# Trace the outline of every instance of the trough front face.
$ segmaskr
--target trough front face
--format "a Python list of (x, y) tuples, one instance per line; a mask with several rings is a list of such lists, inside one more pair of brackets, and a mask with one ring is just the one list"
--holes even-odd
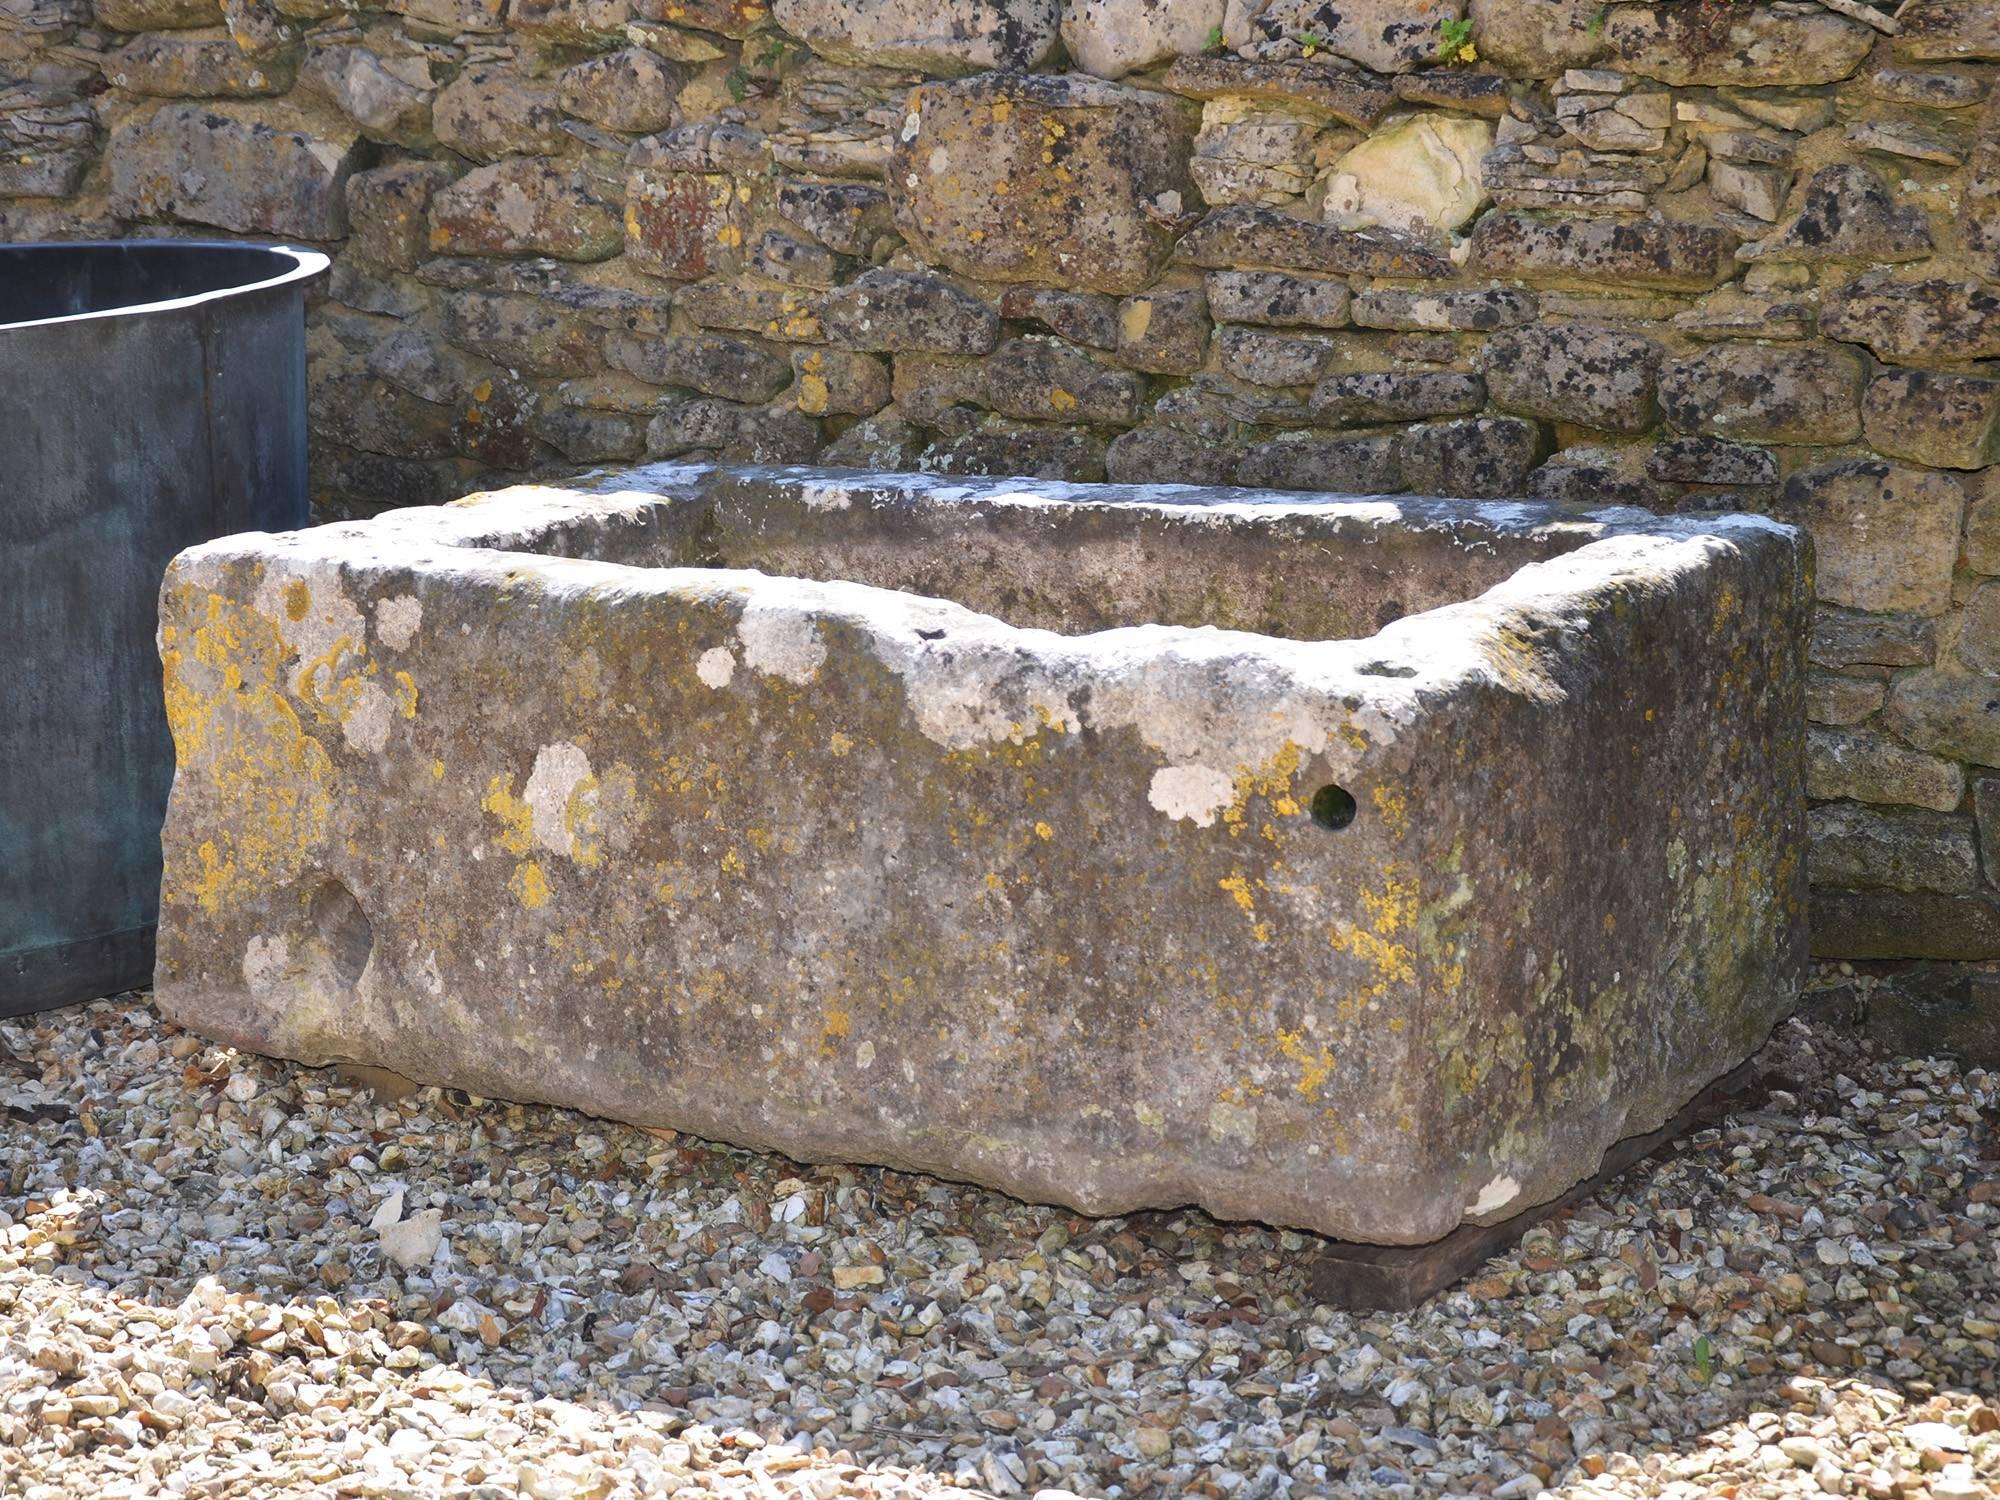
[(1652, 1128), (1754, 1048), (1791, 1005), (1804, 956), (1802, 681), (1810, 559), (1798, 532), (1761, 520), (1406, 499), (1339, 501), (1247, 491), (1059, 485), (806, 470), (656, 467), (291, 534), (241, 536), (182, 553), (163, 584), (160, 641), (179, 768), (167, 821), (157, 997), (170, 1018), (235, 1045), (316, 1063), (349, 1059), (493, 1096), (545, 1101), (794, 1155), (921, 1169), (1100, 1214), (1178, 1204), (1375, 1243), (1417, 1243), (1515, 1214), (1589, 1176), (1612, 1141)]

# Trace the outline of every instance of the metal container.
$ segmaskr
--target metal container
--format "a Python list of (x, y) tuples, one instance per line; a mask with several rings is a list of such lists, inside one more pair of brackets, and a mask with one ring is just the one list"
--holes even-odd
[(145, 984), (151, 973), (161, 865), (159, 835), (174, 767), (155, 642), (158, 585), (167, 563), (183, 547), (233, 532), (298, 528), (308, 522), (303, 300), (306, 283), (329, 263), (315, 252), (234, 242), (123, 241), (0, 246), (0, 786), (0, 1015), (19, 1014)]

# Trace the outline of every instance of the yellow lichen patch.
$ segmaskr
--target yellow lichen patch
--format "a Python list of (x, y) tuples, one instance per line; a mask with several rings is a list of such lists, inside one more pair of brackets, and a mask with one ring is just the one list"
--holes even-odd
[(747, 872), (747, 865), (739, 850), (733, 847), (726, 851), (720, 862), (722, 873), (740, 878)]
[(1334, 1054), (1326, 1047), (1308, 1048), (1305, 1043), (1303, 1029), (1278, 1032), (1279, 1049), (1283, 1056), (1301, 1066), (1301, 1075), (1295, 1086), (1297, 1093), (1309, 1100), (1314, 1100), (1332, 1073), (1336, 1062)]
[(294, 622), (304, 619), (310, 607), (311, 598), (310, 589), (303, 580), (293, 579), (284, 586), (284, 606), (287, 619)]
[(397, 687), (396, 700), (399, 711), (405, 719), (414, 719), (416, 715), (419, 693), (412, 676), (406, 671), (397, 671), (393, 677)]
[(1058, 412), (1067, 413), (1075, 410), (1078, 404), (1077, 399), (1073, 394), (1060, 387), (1055, 387), (1050, 390), (1049, 403)]
[(538, 862), (526, 859), (517, 865), (509, 881), (509, 888), (524, 907), (534, 911), (545, 905), (552, 891)]
[(219, 835), (191, 851), (170, 848), (162, 899), (196, 899), (211, 915), (231, 900), (261, 892), (296, 875), (326, 831), (330, 813), (330, 760), (323, 746), (305, 732), (279, 686), (279, 665), (288, 654), (274, 622), (221, 594), (178, 591), (169, 604), (176, 614), (196, 621), (189, 640), (193, 663), (182, 650), (168, 649), (162, 657), (165, 706), (186, 793), (205, 797)]
[(526, 854), (533, 845), (532, 808), (512, 794), (510, 777), (502, 774), (491, 779), (481, 805), (483, 809), (501, 821), (502, 829), (498, 837), (502, 847), (510, 853)]
[(1328, 938), (1334, 950), (1360, 958), (1375, 970), (1376, 982), (1366, 993), (1367, 998), (1379, 997), (1393, 983), (1409, 983), (1415, 980), (1414, 956), (1406, 945), (1393, 939), (1395, 934), (1413, 930), (1420, 912), (1420, 884), (1404, 877), (1393, 863), (1383, 869), (1384, 884), (1380, 890), (1364, 888), (1360, 895), (1370, 923), (1366, 926), (1343, 922)]
[(1034, 831), (1037, 837), (1045, 842), (1053, 839), (1053, 829), (1046, 821), (1038, 821), (1034, 826)]
[(1240, 870), (1218, 881), (1218, 885), (1232, 896), (1238, 906), (1247, 913), (1253, 913), (1255, 909), (1254, 899), (1247, 879)]
[(1379, 784), (1372, 789), (1371, 796), (1381, 817), (1393, 836), (1400, 840), (1407, 835), (1409, 827), (1408, 795), (1405, 789), (1397, 784)]
[(434, 779), (442, 781), (446, 772), (446, 767), (443, 760), (434, 758), (432, 762), (431, 768)]
[(836, 1003), (829, 1003), (820, 1038), (820, 1049), (823, 1055), (833, 1055), (839, 1041), (849, 1036), (851, 1029), (851, 1013)]
[(850, 736), (836, 730), (830, 737), (829, 747), (832, 754), (837, 757), (845, 757), (853, 748), (855, 742)]
[(1239, 836), (1249, 824), (1249, 803), (1254, 796), (1261, 796), (1273, 802), (1281, 800), (1296, 811), (1297, 803), (1290, 795), (1291, 783), (1299, 770), (1303, 757), (1300, 747), (1288, 739), (1276, 753), (1260, 766), (1240, 765), (1236, 768), (1231, 802), (1220, 814), (1232, 837)]

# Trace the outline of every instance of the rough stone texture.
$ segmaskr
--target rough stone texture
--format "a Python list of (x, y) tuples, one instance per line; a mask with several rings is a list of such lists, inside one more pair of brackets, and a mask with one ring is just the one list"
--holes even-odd
[(1809, 180), (1801, 209), (1773, 233), (1738, 252), (1746, 258), (1796, 262), (1852, 261), (1874, 263), (1921, 259), (1934, 249), (1928, 218), (1918, 205), (1899, 203), (1877, 174), (1865, 166), (1840, 164), (1822, 168)]
[(1558, 76), (1568, 69), (1586, 66), (1603, 55), (1610, 45), (1603, 35), (1602, 6), (1587, 0), (1470, 0), (1468, 12), (1475, 44), (1483, 58), (1516, 74), (1531, 76)]
[(1820, 328), (1828, 337), (1864, 344), (1879, 357), (1888, 361), (1969, 360), (2000, 357), (2000, 293), (1973, 283), (1937, 278), (1903, 282), (1890, 271), (1871, 272), (1823, 295)]
[(1704, 290), (1726, 280), (1733, 272), (1737, 237), (1719, 226), (1658, 221), (1622, 222), (1600, 219), (1538, 219), (1514, 213), (1491, 213), (1480, 220), (1471, 238), (1473, 263), (1483, 274), (1556, 284), (1589, 281), (1604, 285), (1669, 290)]
[(1870, 459), (1843, 460), (1801, 472), (1786, 483), (1785, 496), (1792, 513), (1800, 515), (1815, 539), (1818, 593), (1823, 600), (1859, 609), (1882, 611), (1906, 610), (1935, 615), (1950, 607), (1951, 570), (1956, 556), (1965, 495), (1958, 482), (1946, 476)]
[(1922, 369), (1888, 369), (1870, 382), (1863, 407), (1863, 423), (1869, 445), (1881, 453), (1934, 467), (1978, 470), (2000, 461), (2000, 380)]
[(251, 97), (283, 94), (291, 88), (297, 77), (297, 58), (295, 49), (262, 55), (244, 52), (225, 30), (209, 32), (160, 34), (135, 38), (107, 62), (107, 76), (112, 83), (135, 94), (169, 98), (202, 97)]
[(568, 260), (601, 260), (619, 252), (623, 236), (615, 211), (602, 200), (594, 184), (580, 172), (544, 158), (511, 158), (473, 170), (433, 196), (429, 212), (431, 250), (463, 255), (539, 255)]
[(1885, 721), (1910, 744), (1935, 754), (1984, 766), (2000, 766), (2000, 675), (1919, 671), (1900, 675), (1892, 686)]
[(1327, 438), (1308, 433), (1292, 433), (1247, 448), (1236, 467), (1232, 482), (1240, 485), (1361, 495), (1394, 493), (1404, 489), (1394, 440), (1386, 437), (1352, 438)]
[[(1957, 896), (1928, 892), (1860, 891), (1815, 888), (1812, 893), (1812, 939), (1815, 952), (1826, 957), (1846, 959), (1911, 958), (1976, 961), (2000, 958), (2000, 902), (1985, 896)], [(1906, 1031), (1904, 1036), (1923, 1034), (1927, 1047), (1942, 1039), (1934, 1021)]]
[(491, 162), (515, 153), (560, 154), (572, 143), (561, 127), (563, 108), (557, 89), (525, 87), (513, 72), (493, 66), (468, 69), (440, 91), (433, 102), (432, 121), (438, 140), (458, 154), (477, 162)]
[(1443, 48), (1443, 24), (1463, 18), (1466, 0), (1344, 0), (1337, 8), (1320, 0), (1229, 0), (1223, 27), (1223, 41), (1237, 49), (1292, 42), (1307, 34), (1318, 39), (1318, 46), (1379, 73), (1400, 73), (1437, 61)]
[(1360, 129), (1371, 129), (1395, 104), (1395, 94), (1379, 79), (1317, 58), (1253, 61), (1231, 56), (1212, 54), (1179, 58), (1159, 80), (1164, 88), (1201, 100), (1226, 97), (1275, 101), (1304, 112), (1321, 115)]
[(1058, 37), (1058, 0), (771, 0), (771, 14), (780, 28), (801, 39), (821, 55), (838, 61), (926, 69), (943, 73), (971, 73), (994, 69), (1033, 69), (1047, 58)]
[(1538, 423), (1511, 417), (1479, 417), (1414, 427), (1398, 442), (1398, 458), (1406, 487), (1416, 493), (1475, 498), (1493, 498), (1526, 494), (1529, 474), (1547, 453), (1547, 435)]
[(889, 183), (899, 225), (930, 257), (964, 274), (1008, 281), (1036, 280), (1104, 292), (1135, 292), (1147, 284), (1172, 250), (1173, 237), (1155, 215), (1168, 199), (1175, 210), (1194, 190), (1187, 169), (1194, 131), (1190, 113), (1171, 97), (1081, 77), (990, 74), (962, 82), (925, 85), (912, 96), (892, 154)]
[(348, 255), (364, 267), (383, 272), (414, 272), (428, 253), (428, 210), (432, 197), (459, 175), (457, 169), (445, 162), (413, 161), (352, 174), (344, 184), (349, 230)]
[(1614, 431), (1640, 431), (1652, 426), (1657, 414), (1653, 395), (1662, 349), (1652, 339), (1582, 324), (1549, 324), (1498, 333), (1486, 342), (1483, 363), (1487, 388), (1497, 406), (1510, 411)]
[(1356, 229), (1378, 225), (1420, 233), (1444, 233), (1458, 230), (1475, 216), (1488, 197), (1481, 174), (1481, 161), (1494, 142), (1493, 126), (1479, 119), (1436, 112), (1416, 114), (1359, 144), (1339, 158), (1327, 183), (1323, 212), (1327, 221), (1341, 228)]
[(982, 355), (996, 347), (1000, 322), (990, 308), (944, 279), (926, 274), (885, 271), (870, 271), (826, 298), (821, 305), (821, 322), (831, 342), (860, 350)]
[(1431, 246), (1390, 231), (1368, 230), (1352, 231), (1290, 217), (1268, 209), (1236, 205), (1211, 212), (1179, 241), (1176, 257), (1194, 266), (1214, 268), (1248, 264), (1324, 273), (1431, 279), (1451, 275), (1450, 261)]
[(1095, 76), (1110, 79), (1207, 48), (1211, 34), (1222, 24), (1226, 0), (1114, 0), (1064, 0), (1060, 28), (1063, 43), (1076, 66)]
[(425, 149), (435, 141), (432, 118), (435, 92), (428, 65), (415, 59), (387, 60), (365, 46), (313, 47), (299, 78), (358, 124), (369, 139), (415, 149)]
[(1740, 440), (1782, 444), (1838, 444), (1861, 435), (1860, 403), (1864, 373), (1862, 360), (1848, 350), (1825, 345), (1761, 346), (1718, 344), (1666, 367), (1660, 378), (1660, 402), (1669, 424), (1678, 430)]
[[(906, 477), (659, 470), (609, 476), (593, 494), (537, 489), (283, 538), (242, 538), (183, 554), (163, 590), (162, 659), (181, 766), (169, 815), (158, 999), (167, 1016), (255, 1051), (401, 1067), (479, 1094), (588, 1104), (595, 1112), (819, 1158), (927, 1169), (1102, 1213), (1177, 1203), (1355, 1238), (1411, 1243), (1554, 1196), (1760, 1041), (1791, 1005), (1804, 944), (1800, 719), (1805, 553), (1795, 533), (1755, 520), (1583, 524), (1539, 506), (1332, 505), (1255, 516), (1060, 489), (1021, 499), (1018, 481), (940, 490)], [(1520, 758), (1552, 740), (1617, 750), (1578, 774), (1522, 779)], [(1666, 666), (1646, 646), (1698, 626), (1719, 649)], [(1323, 589), (1326, 552), (1355, 558), (1337, 591)], [(1522, 884), (1528, 847), (1560, 847)], [(1188, 631), (1219, 620), (1267, 634)], [(1519, 954), (1546, 955), (1524, 989)]]
[(1611, 6), (1603, 31), (1620, 68), (1670, 84), (1757, 86), (1826, 84), (1851, 76), (1868, 53), (1877, 34), (1870, 28), (1827, 10), (1806, 8), (1781, 11), (1765, 5), (1699, 10), (1682, 4), (1648, 5)]
[(1964, 796), (1965, 772), (1956, 762), (1908, 748), (1870, 733), (1812, 725), (1808, 731), (1808, 794), (1815, 799), (1851, 799), (1873, 803), (1905, 804), (1945, 812), (1956, 809)]
[(1311, 401), (1315, 417), (1332, 425), (1358, 425), (1460, 415), (1479, 411), (1484, 404), (1487, 389), (1479, 376), (1449, 372), (1405, 373), (1391, 371), (1353, 373), (1330, 377), (1317, 384)]
[(1224, 272), (1209, 273), (1204, 280), (1209, 309), (1216, 318), (1231, 322), (1287, 326), (1335, 328), (1347, 325), (1351, 296), (1348, 286), (1342, 281), (1297, 276), (1276, 272)]
[(139, 221), (165, 215), (234, 231), (321, 240), (339, 237), (345, 230), (345, 181), (357, 164), (358, 131), (330, 137), (298, 129), (275, 129), (246, 106), (172, 104), (147, 118), (135, 119), (114, 134), (109, 149), (112, 211)]
[(1980, 888), (1980, 874), (1972, 818), (1920, 810), (1886, 809), (1848, 802), (1814, 807), (1808, 818), (1811, 881), (1816, 885), (1972, 894)]

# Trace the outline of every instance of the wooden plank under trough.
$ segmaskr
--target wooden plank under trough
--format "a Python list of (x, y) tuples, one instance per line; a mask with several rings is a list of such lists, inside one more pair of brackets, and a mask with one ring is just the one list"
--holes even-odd
[(1618, 1141), (1605, 1153), (1598, 1173), (1558, 1197), (1491, 1226), (1466, 1225), (1435, 1242), (1413, 1246), (1389, 1246), (1327, 1241), (1306, 1267), (1305, 1288), (1311, 1297), (1356, 1312), (1407, 1311), (1478, 1270), (1488, 1259), (1504, 1252), (1536, 1224), (1566, 1212), (1638, 1162), (1663, 1150), (1682, 1136), (1745, 1106), (1756, 1095), (1754, 1064), (1746, 1062), (1708, 1086), (1659, 1130)]

